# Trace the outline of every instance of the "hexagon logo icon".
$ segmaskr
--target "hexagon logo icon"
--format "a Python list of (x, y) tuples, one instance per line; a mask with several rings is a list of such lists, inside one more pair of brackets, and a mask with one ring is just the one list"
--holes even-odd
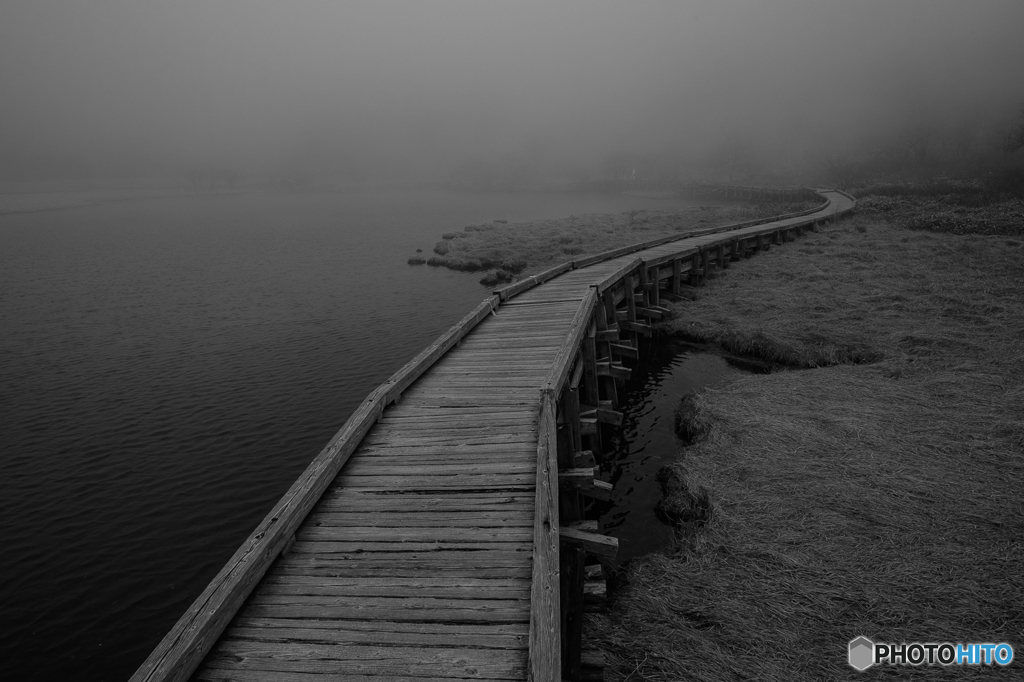
[(872, 641), (863, 636), (860, 636), (849, 642), (849, 655), (848, 660), (850, 665), (858, 671), (863, 671), (873, 665), (873, 653), (874, 645)]

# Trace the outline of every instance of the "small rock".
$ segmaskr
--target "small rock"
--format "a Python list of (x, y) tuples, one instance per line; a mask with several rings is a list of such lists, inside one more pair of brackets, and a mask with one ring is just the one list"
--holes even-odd
[(442, 255), (446, 255), (450, 251), (451, 245), (449, 241), (440, 241), (435, 244), (433, 250), (435, 254)]

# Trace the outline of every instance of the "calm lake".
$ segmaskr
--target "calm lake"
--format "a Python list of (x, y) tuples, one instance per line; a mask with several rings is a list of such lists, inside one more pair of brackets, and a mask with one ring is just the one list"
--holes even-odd
[(685, 205), (686, 201), (582, 194), (448, 192), (435, 190), (380, 190), (359, 192), (254, 194), (153, 199), (0, 217), (0, 509), (3, 515), (0, 561), (0, 658), (5, 679), (126, 680), (367, 393), (488, 295), (478, 275), (405, 265), (417, 247), (429, 251), (442, 232), (495, 219), (518, 220)]

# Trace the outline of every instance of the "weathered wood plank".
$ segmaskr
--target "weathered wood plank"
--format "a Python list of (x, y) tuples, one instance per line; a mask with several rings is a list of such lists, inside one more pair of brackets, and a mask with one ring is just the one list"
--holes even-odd
[(322, 512), (316, 510), (308, 516), (306, 525), (338, 527), (376, 527), (380, 528), (440, 527), (452, 528), (459, 527), (484, 528), (495, 527), (506, 528), (533, 527), (533, 514), (531, 510), (492, 512), (469, 510), (452, 511), (442, 514), (420, 512), (413, 514), (396, 512), (392, 513)]
[(248, 669), (278, 672), (310, 672), (333, 675), (365, 675), (418, 677), (422, 676), (459, 677), (470, 679), (515, 679), (515, 675), (526, 675), (524, 656), (518, 652), (501, 650), (449, 649), (438, 647), (409, 647), (339, 646), (316, 643), (301, 644), (293, 642), (256, 642), (244, 640), (231, 640), (229, 654), (227, 643), (212, 654), (206, 663), (208, 670), (244, 671)]

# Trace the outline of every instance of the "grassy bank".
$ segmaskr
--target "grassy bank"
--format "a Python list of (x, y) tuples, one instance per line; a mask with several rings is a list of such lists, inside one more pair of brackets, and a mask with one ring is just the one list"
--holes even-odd
[(412, 256), (410, 264), (425, 264), (466, 271), (484, 271), (481, 283), (491, 285), (512, 280), (518, 275), (527, 275), (576, 258), (623, 246), (698, 229), (803, 210), (816, 202), (771, 202), (724, 206), (702, 206), (670, 211), (642, 210), (616, 214), (591, 214), (517, 223), (496, 222), (467, 226), (463, 230), (443, 234), (432, 254)]
[(743, 378), (689, 402), (681, 412), (682, 431), (696, 438), (666, 475), (663, 508), (679, 521), (677, 550), (636, 560), (618, 577), (609, 614), (592, 618), (587, 636), (611, 654), (606, 679), (701, 680), (753, 679), (782, 680), (904, 678), (916, 674), (942, 677), (984, 675), (984, 669), (956, 666), (946, 670), (881, 667), (860, 675), (846, 664), (846, 643), (858, 635), (889, 642), (1011, 642), (1024, 653), (1024, 248), (1018, 238), (914, 231), (871, 210), (740, 264), (681, 304), (661, 331), (804, 369)]

